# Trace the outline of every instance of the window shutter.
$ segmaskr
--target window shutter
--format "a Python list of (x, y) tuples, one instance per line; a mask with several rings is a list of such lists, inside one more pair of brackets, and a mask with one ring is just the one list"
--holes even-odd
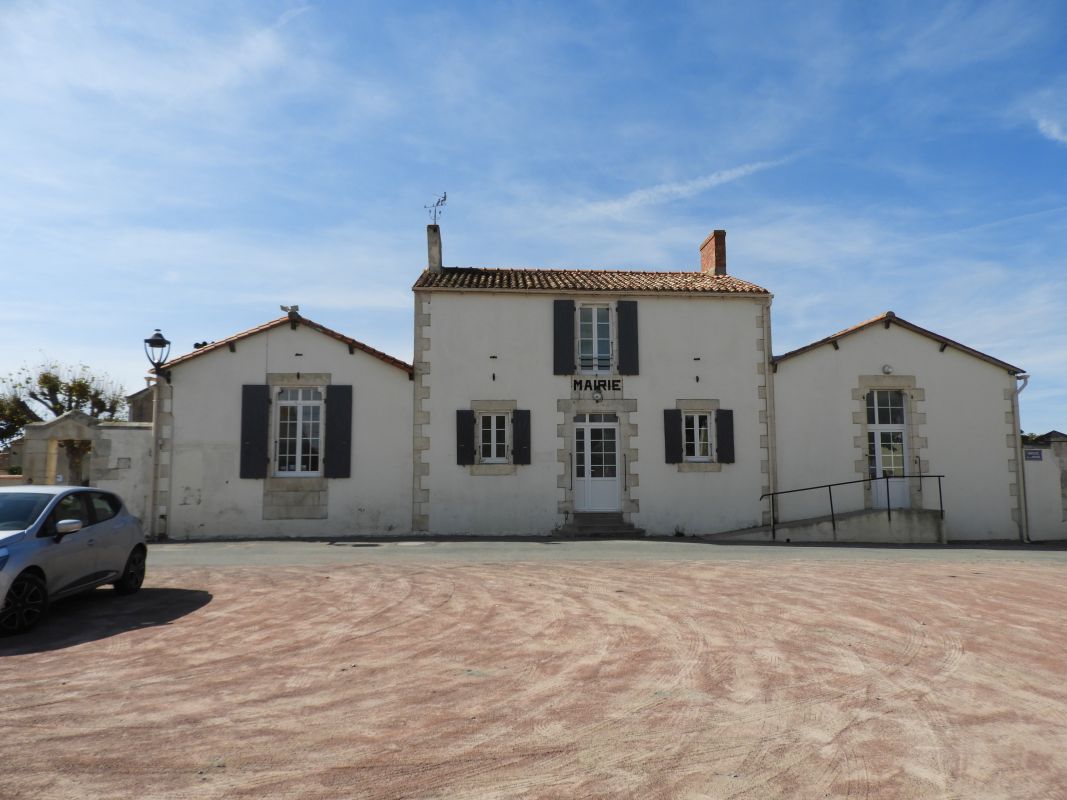
[(715, 413), (717, 462), (726, 463), (734, 463), (735, 459), (733, 418), (733, 411), (720, 409)]
[(242, 385), (241, 436), (239, 478), (244, 479), (261, 479), (266, 477), (268, 472), (269, 455), (268, 451), (270, 408), (269, 385)]
[(351, 478), (352, 400), (353, 396), (352, 385), (332, 385), (327, 387), (326, 393), (324, 458), (323, 473), (326, 478)]
[(664, 418), (665, 461), (670, 464), (683, 462), (682, 443), (682, 413), (680, 409), (664, 409)]
[(553, 307), (554, 323), (553, 327), (554, 335), (554, 366), (553, 373), (557, 375), (571, 375), (575, 373), (575, 301), (563, 299), (554, 301)]
[(530, 410), (514, 410), (512, 417), (513, 455), (513, 463), (517, 465), (529, 465), (531, 461), (531, 443)]
[(464, 466), (475, 464), (475, 413), (470, 410), (457, 410), (456, 415), (457, 447), (457, 464)]
[(638, 342), (638, 328), (637, 301), (618, 301), (617, 306), (618, 336), (618, 372), (622, 375), (639, 375)]

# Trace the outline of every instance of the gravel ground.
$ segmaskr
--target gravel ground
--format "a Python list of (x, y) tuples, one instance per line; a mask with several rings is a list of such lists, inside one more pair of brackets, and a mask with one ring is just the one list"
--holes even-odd
[(0, 683), (3, 687), (0, 798), (20, 798), (758, 798), (1062, 798), (1067, 781), (1066, 553), (1005, 550), (726, 547), (638, 542), (247, 543), (152, 546), (146, 589), (126, 599), (104, 589), (57, 605), (46, 624), (29, 635), (0, 640)]

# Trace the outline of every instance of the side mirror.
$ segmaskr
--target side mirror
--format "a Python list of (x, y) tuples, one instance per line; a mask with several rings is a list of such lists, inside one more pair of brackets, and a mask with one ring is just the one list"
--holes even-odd
[(56, 540), (58, 541), (66, 535), (79, 531), (83, 526), (82, 520), (74, 519), (65, 519), (56, 523)]

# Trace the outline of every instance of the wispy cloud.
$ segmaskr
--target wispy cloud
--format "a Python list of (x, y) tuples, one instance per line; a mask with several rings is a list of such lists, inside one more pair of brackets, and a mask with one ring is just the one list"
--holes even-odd
[(786, 163), (789, 159), (754, 162), (719, 171), (690, 180), (660, 184), (635, 190), (619, 198), (589, 202), (575, 209), (574, 213), (582, 218), (605, 217), (617, 217), (653, 206), (676, 200), (690, 198), (710, 189)]
[(970, 3), (959, 0), (946, 5), (922, 4), (917, 8), (929, 10), (934, 16), (925, 23), (911, 15), (900, 16), (899, 27), (890, 30), (893, 40), (899, 43), (899, 48), (890, 63), (895, 71), (918, 70), (950, 71), (978, 63), (998, 60), (1007, 57), (1040, 33), (1041, 27), (1037, 15), (1022, 14), (1017, 3), (1001, 2)]
[(1067, 144), (1067, 77), (1063, 77), (1047, 86), (1028, 95), (1013, 108), (1017, 115), (1030, 121), (1045, 138), (1060, 144)]
[(1063, 144), (1067, 144), (1067, 127), (1055, 120), (1039, 116), (1035, 118), (1039, 131), (1048, 138), (1056, 142)]

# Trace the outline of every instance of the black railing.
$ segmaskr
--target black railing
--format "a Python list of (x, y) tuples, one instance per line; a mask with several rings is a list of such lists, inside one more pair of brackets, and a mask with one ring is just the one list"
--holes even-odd
[(606, 353), (588, 354), (579, 354), (578, 359), (578, 365), (580, 370), (584, 372), (607, 372), (611, 371), (612, 357), (610, 350)]
[(819, 485), (797, 489), (787, 490), (765, 493), (760, 496), (760, 500), (771, 496), (771, 507), (772, 521), (771, 525), (772, 539), (775, 538), (776, 527), (778, 523), (776, 498), (780, 495), (796, 493), (822, 489), (827, 488), (832, 529), (836, 534), (836, 517), (834, 509), (832, 489), (836, 486), (852, 485), (862, 483), (872, 486), (877, 481), (885, 480), (886, 509), (890, 522), (892, 518), (892, 507), (889, 488), (891, 480), (918, 479), (920, 483), (924, 479), (936, 479), (938, 486), (939, 512), (942, 520), (944, 520), (944, 512), (942, 488), (942, 479), (945, 475), (925, 474), (917, 475), (884, 475), (879, 478), (869, 478)]

